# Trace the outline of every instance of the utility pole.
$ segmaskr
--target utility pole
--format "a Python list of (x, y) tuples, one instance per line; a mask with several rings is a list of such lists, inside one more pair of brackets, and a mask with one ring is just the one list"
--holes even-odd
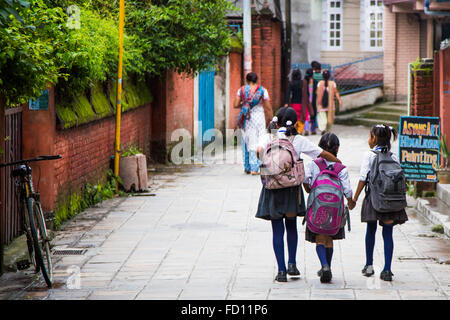
[[(117, 91), (116, 112), (115, 135), (115, 142), (114, 165), (114, 175), (119, 176), (120, 140), (121, 111), (122, 99), (123, 65), (123, 52), (124, 30), (125, 0), (120, 0), (119, 23), (119, 47), (118, 68)], [(116, 180), (116, 193), (118, 190), (118, 183)]]
[(291, 65), (291, 61), (292, 41), (291, 36), (292, 34), (291, 29), (292, 31), (291, 16), (291, 0), (285, 0), (285, 14), (286, 34), (285, 32), (286, 40), (286, 58), (285, 62), (286, 62), (285, 68), (286, 72), (286, 77), (288, 77), (290, 73)]
[(251, 5), (250, 0), (243, 0), (243, 31), (244, 53), (243, 65), (244, 73), (244, 78), (252, 69), (252, 52), (251, 48), (252, 44), (251, 40), (252, 36), (251, 25)]

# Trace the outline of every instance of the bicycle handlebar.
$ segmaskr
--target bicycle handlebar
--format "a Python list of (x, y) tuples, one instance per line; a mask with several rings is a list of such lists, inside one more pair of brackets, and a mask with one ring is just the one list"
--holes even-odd
[(13, 165), (20, 164), (25, 164), (25, 163), (41, 161), (52, 160), (60, 159), (63, 157), (60, 155), (42, 155), (44, 156), (39, 156), (35, 158), (21, 160), (13, 162), (7, 163), (0, 163), (0, 168)]

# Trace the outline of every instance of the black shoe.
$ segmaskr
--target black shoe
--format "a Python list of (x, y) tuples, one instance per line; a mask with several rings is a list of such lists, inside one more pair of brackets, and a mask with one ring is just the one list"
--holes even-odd
[(291, 263), (289, 263), (288, 266), (287, 274), (293, 276), (299, 276), (300, 274), (300, 273), (295, 264)]
[(287, 275), (286, 271), (282, 271), (278, 272), (278, 273), (275, 279), (275, 280), (279, 282), (287, 282)]
[(389, 270), (384, 270), (386, 271), (382, 271), (380, 275), (380, 279), (381, 279), (385, 281), (392, 281), (392, 279), (393, 273)]
[(323, 135), (327, 132), (325, 130), (321, 132), (321, 135)]
[(250, 170), (245, 170), (245, 172), (246, 174), (250, 174)]
[(328, 283), (331, 281), (332, 277), (332, 275), (330, 267), (327, 265), (324, 265), (320, 271), (320, 279), (321, 283)]
[(366, 265), (362, 270), (363, 275), (367, 277), (369, 277), (373, 275), (374, 274), (374, 270), (372, 265)]

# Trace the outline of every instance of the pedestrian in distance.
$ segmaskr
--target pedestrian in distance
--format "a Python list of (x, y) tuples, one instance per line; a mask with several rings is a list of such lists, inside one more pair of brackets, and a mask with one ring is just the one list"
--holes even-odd
[[(305, 240), (316, 244), (316, 251), (322, 268), (317, 272), (321, 282), (326, 283), (330, 282), (332, 278), (331, 266), (333, 253), (333, 240), (345, 239), (345, 225), (346, 221), (345, 217), (349, 214), (348, 209), (352, 210), (355, 206), (348, 171), (346, 167), (339, 163), (325, 160), (321, 158), (318, 158), (309, 164), (306, 170), (304, 185), (305, 191), (310, 194), (308, 200), (307, 215), (305, 219), (308, 222), (305, 234)], [(320, 138), (319, 147), (337, 157), (340, 145), (338, 137), (332, 133), (326, 133)], [(344, 201), (346, 197), (348, 208), (345, 208)]]
[(335, 114), (335, 99), (336, 97), (341, 107), (342, 105), (342, 101), (335, 82), (330, 79), (330, 74), (329, 70), (324, 70), (322, 73), (323, 79), (318, 83), (317, 90), (317, 103), (318, 119), (319, 129), (322, 130), (322, 134), (330, 131), (332, 126), (334, 122)]
[(295, 69), (292, 73), (292, 80), (290, 81), (286, 95), (286, 100), (285, 107), (291, 106), (296, 112), (298, 121), (295, 123), (295, 127), (300, 134), (303, 134), (305, 130), (305, 126), (309, 123), (309, 111), (302, 105), (303, 97), (303, 84), (301, 70)]
[[(297, 225), (297, 216), (304, 216), (306, 211), (304, 197), (301, 184), (302, 178), (298, 185), (290, 187), (277, 189), (267, 189), (267, 182), (263, 181), (263, 185), (261, 190), (256, 217), (266, 220), (271, 221), (273, 236), (273, 248), (277, 262), (278, 268), (278, 273), (275, 280), (279, 282), (287, 282), (287, 275), (295, 276), (299, 276), (300, 273), (296, 265), (296, 255), (298, 242)], [(277, 129), (276, 134), (277, 138), (281, 140), (289, 141), (294, 150), (293, 158), (295, 156), (297, 162), (303, 152), (304, 153), (314, 159), (318, 157), (322, 157), (327, 160), (336, 162), (340, 162), (335, 156), (310, 142), (308, 139), (298, 134), (294, 126), (297, 121), (297, 113), (293, 108), (287, 107), (281, 107), (268, 128)], [(261, 140), (259, 144), (258, 151), (259, 157), (263, 159), (268, 153), (271, 136), (270, 134), (266, 134)], [(284, 234), (286, 230), (287, 236), (288, 258), (288, 268), (286, 268), (284, 246)]]
[(249, 72), (246, 77), (247, 84), (238, 90), (234, 103), (234, 108), (242, 108), (237, 119), (236, 127), (242, 129), (242, 137), (241, 144), (243, 156), (245, 173), (255, 175), (259, 174), (259, 169), (260, 163), (256, 154), (256, 150), (260, 137), (266, 133), (266, 123), (264, 109), (271, 110), (271, 108), (268, 91), (263, 87), (257, 84), (258, 76), (253, 72)]
[(375, 236), (377, 228), (377, 222), (383, 228), (382, 232), (384, 243), (384, 256), (385, 264), (380, 276), (381, 280), (392, 281), (393, 274), (391, 270), (391, 266), (394, 246), (393, 237), (393, 226), (405, 223), (408, 219), (405, 209), (406, 205), (406, 183), (404, 173), (400, 166), (398, 157), (394, 154), (390, 152), (391, 146), (391, 138), (396, 139), (398, 133), (394, 128), (384, 125), (374, 125), (370, 131), (368, 142), (370, 149), (364, 156), (361, 166), (359, 181), (353, 200), (356, 203), (361, 192), (365, 187), (365, 197), (362, 205), (361, 214), (361, 221), (367, 223), (365, 240), (366, 258), (366, 262), (362, 272), (367, 277), (374, 275), (373, 260), (373, 255), (375, 243)]
[(313, 71), (313, 79), (317, 81), (319, 81), (323, 80), (321, 64), (317, 61), (312, 61), (311, 63), (311, 67)]
[(314, 135), (316, 134), (316, 126), (317, 128), (316, 121), (317, 116), (316, 99), (316, 92), (318, 81), (313, 79), (313, 71), (311, 68), (306, 70), (305, 76), (303, 80), (302, 91), (303, 89), (302, 98), (302, 106), (304, 106), (303, 110), (308, 111), (309, 121), (305, 121), (305, 135), (311, 134)]

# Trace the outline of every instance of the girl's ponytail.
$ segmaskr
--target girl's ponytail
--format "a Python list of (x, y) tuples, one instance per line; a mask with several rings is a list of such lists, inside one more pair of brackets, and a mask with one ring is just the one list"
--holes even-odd
[(292, 121), (291, 120), (287, 120), (289, 121), (286, 121), (286, 136), (290, 136), (295, 135), (298, 133)]
[(382, 152), (386, 152), (390, 150), (391, 148), (391, 139), (392, 137), (394, 141), (397, 139), (398, 135), (398, 131), (394, 128), (393, 127), (384, 124), (380, 125), (374, 125), (371, 130), (370, 134), (377, 138), (377, 145), (382, 148)]

